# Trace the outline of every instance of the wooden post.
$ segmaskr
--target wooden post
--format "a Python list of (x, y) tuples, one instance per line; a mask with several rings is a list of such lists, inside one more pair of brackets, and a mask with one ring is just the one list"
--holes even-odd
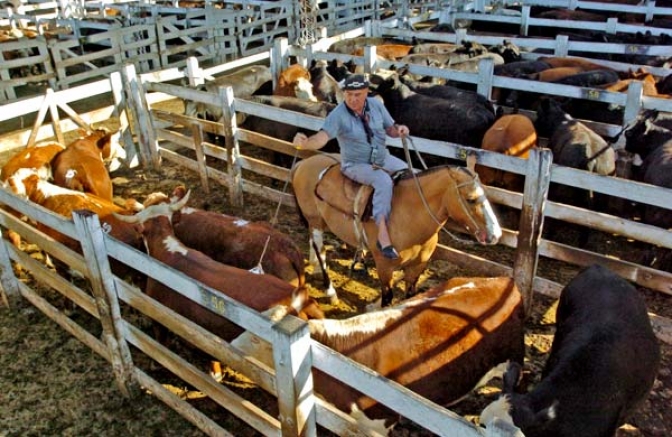
[(377, 58), (376, 51), (376, 46), (368, 45), (364, 47), (364, 71), (369, 74), (376, 71)]
[(6, 245), (12, 243), (2, 235), (2, 231), (0, 228), (0, 296), (4, 305), (10, 308), (10, 303), (20, 296), (18, 280), (15, 275), (7, 247)]
[(229, 193), (232, 204), (238, 206), (243, 206), (243, 197), (242, 172), (239, 164), (240, 154), (239, 143), (237, 139), (237, 130), (236, 117), (234, 107), (234, 101), (233, 88), (229, 86), (224, 89), (219, 88), (219, 99), (221, 103), (223, 118), (221, 121), (225, 127), (223, 134), (225, 138), (225, 143), (227, 151), (227, 173), (229, 177)]
[(529, 31), (529, 21), (531, 12), (531, 8), (528, 4), (528, 6), (523, 6), (521, 16), (520, 35), (525, 36), (527, 36)]
[(117, 385), (125, 397), (130, 398), (137, 393), (134, 376), (134, 367), (128, 345), (123, 335), (123, 327), (114, 278), (110, 268), (103, 232), (97, 215), (89, 211), (81, 210), (73, 212), (73, 218), (89, 273), (89, 278), (103, 330), (103, 339), (109, 350)]
[(202, 128), (199, 124), (195, 123), (191, 125), (191, 129), (196, 157), (196, 162), (198, 171), (204, 191), (208, 194), (210, 193), (207, 169), (206, 157), (203, 148), (203, 137), (204, 137)]
[(126, 153), (126, 167), (133, 168), (139, 165), (138, 156), (138, 150), (134, 142), (127, 112), (128, 108), (124, 95), (122, 78), (120, 72), (116, 71), (111, 73), (110, 77), (110, 81), (114, 104), (113, 115), (119, 117), (121, 133), (121, 143)]
[(156, 137), (149, 113), (149, 108), (145, 96), (145, 92), (139, 77), (137, 76), (134, 65), (130, 64), (123, 67), (121, 71), (124, 79), (124, 87), (126, 94), (126, 98), (133, 115), (133, 120), (138, 141), (140, 154), (139, 154), (142, 165), (151, 165), (157, 169), (160, 165), (160, 159)]
[(273, 350), (281, 427), (282, 437), (307, 436), (316, 436), (316, 408), (313, 393), (312, 367), (310, 334), (308, 326), (304, 321), (292, 316), (286, 316), (272, 327), (275, 335)]
[(624, 111), (623, 122), (623, 126), (625, 126), (636, 118), (640, 110), (641, 106), (641, 101), (643, 93), (643, 85), (641, 81), (631, 81), (628, 86), (627, 93), (626, 105)]
[(288, 56), (288, 42), (287, 38), (277, 38), (274, 42), (272, 49), (271, 47), (270, 61), (270, 65), (273, 81), (273, 87), (275, 90), (280, 73), (281, 72), (288, 67), (289, 63)]
[(528, 159), (522, 207), (520, 217), (518, 238), (513, 269), (513, 277), (523, 297), (525, 312), (527, 316), (530, 312), (532, 307), (534, 279), (536, 274), (538, 259), (538, 247), (543, 227), (544, 210), (551, 178), (552, 152), (548, 149), (532, 149)]
[(203, 70), (199, 67), (199, 63), (197, 58), (191, 55), (187, 60), (187, 70), (188, 80), (189, 86), (194, 87), (204, 84)]
[(489, 101), (492, 89), (492, 82), (494, 74), (494, 60), (491, 58), (486, 58), (479, 61), (478, 72), (478, 77), (477, 92), (486, 97)]

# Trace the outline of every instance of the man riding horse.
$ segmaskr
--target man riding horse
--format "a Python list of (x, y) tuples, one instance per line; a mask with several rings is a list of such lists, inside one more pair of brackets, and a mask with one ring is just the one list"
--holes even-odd
[(407, 136), (409, 132), (408, 126), (396, 124), (384, 105), (378, 100), (368, 97), (369, 83), (363, 74), (353, 74), (346, 78), (343, 85), (344, 99), (326, 118), (321, 130), (309, 137), (302, 133), (297, 133), (294, 139), (294, 143), (298, 149), (307, 149), (314, 150), (322, 148), (330, 139), (337, 138), (341, 151), (341, 172), (347, 177), (359, 183), (372, 186), (374, 190), (373, 199), (373, 216), (378, 227), (377, 247), (387, 259), (398, 259), (399, 255), (391, 242), (387, 225), (391, 210), (393, 190), (393, 182), (390, 175), (407, 167), (406, 163), (390, 154), (386, 146), (386, 134), (395, 138)]

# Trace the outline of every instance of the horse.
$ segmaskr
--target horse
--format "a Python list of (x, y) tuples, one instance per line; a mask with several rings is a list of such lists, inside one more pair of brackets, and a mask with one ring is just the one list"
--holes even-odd
[(386, 306), (392, 303), (393, 272), (397, 269), (403, 269), (407, 295), (413, 295), (420, 275), (424, 270), (438, 244), (438, 232), (445, 227), (455, 231), (469, 233), (482, 245), (496, 244), (503, 232), (475, 172), (464, 167), (454, 166), (439, 166), (414, 174), (406, 174), (397, 181), (394, 188), (391, 212), (388, 225), (391, 241), (400, 254), (399, 260), (391, 260), (384, 257), (376, 245), (377, 226), (365, 209), (367, 196), (361, 194), (360, 187), (367, 189), (371, 192), (372, 188), (354, 183), (342, 175), (338, 166), (341, 157), (337, 154), (317, 154), (299, 162), (291, 171), (291, 179), (300, 214), (306, 223), (310, 233), (310, 251), (309, 260), (315, 269), (319, 266), (325, 277), (327, 293), (334, 304), (339, 300), (327, 274), (325, 250), (323, 243), (323, 231), (328, 230), (349, 245), (358, 248), (367, 248), (372, 254), (381, 284), (381, 305)]

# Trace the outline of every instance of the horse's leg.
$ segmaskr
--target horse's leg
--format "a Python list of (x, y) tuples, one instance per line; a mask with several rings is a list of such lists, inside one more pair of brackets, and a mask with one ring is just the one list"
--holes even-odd
[(326, 295), (330, 298), (332, 306), (338, 303), (338, 297), (328, 274), (326, 251), (323, 241), (323, 231), (315, 228), (311, 230), (310, 237), (310, 246), (309, 261), (312, 266), (314, 272), (319, 267), (323, 274), (324, 285), (326, 289)]
[(404, 267), (404, 275), (403, 279), (405, 283), (405, 294), (404, 298), (408, 298), (414, 296), (417, 292), (417, 284), (420, 276), (424, 271), (427, 265), (427, 262), (422, 262), (413, 264)]

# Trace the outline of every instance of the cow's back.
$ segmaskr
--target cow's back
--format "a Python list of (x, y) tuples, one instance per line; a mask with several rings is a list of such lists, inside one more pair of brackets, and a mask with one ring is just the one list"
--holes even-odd
[[(626, 281), (604, 267), (595, 265), (581, 271), (563, 290), (559, 301), (556, 318), (557, 328), (551, 351), (538, 388), (540, 394), (546, 394), (551, 385), (557, 400), (557, 414), (562, 420), (553, 421), (540, 433), (525, 433), (531, 436), (538, 435), (587, 436), (612, 435), (650, 391), (656, 376), (660, 359), (660, 348), (650, 323), (645, 304), (634, 287)], [(529, 394), (534, 398), (536, 390)]]

